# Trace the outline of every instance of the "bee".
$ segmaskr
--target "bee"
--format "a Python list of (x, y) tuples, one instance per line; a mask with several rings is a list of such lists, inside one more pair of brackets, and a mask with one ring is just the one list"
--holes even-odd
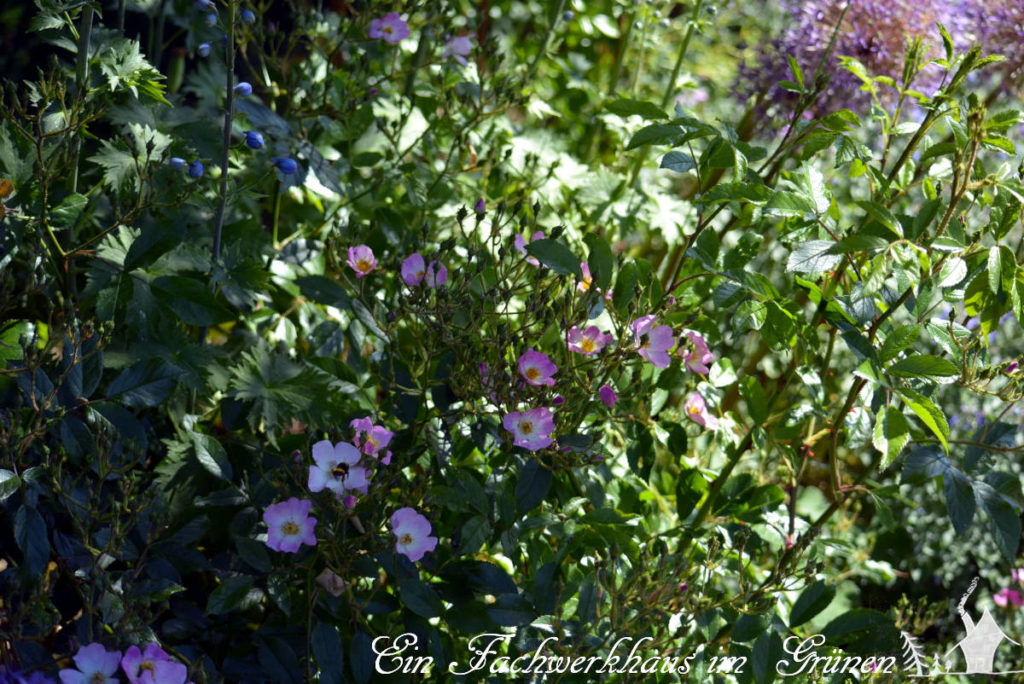
[(4, 219), (7, 213), (16, 214), (18, 210), (8, 208), (4, 205), (4, 201), (11, 195), (14, 189), (13, 183), (7, 179), (0, 179), (0, 222)]
[(334, 467), (332, 468), (331, 473), (336, 479), (344, 480), (347, 476), (351, 467), (345, 463), (339, 463)]

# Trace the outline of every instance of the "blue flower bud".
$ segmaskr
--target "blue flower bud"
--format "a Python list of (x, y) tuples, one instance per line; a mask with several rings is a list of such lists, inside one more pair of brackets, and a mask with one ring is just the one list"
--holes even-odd
[(216, 13), (210, 13), (206, 15), (205, 20), (206, 25), (212, 27), (216, 26), (218, 18)]
[(200, 11), (215, 11), (216, 8), (214, 2), (211, 0), (197, 0), (197, 5)]
[(251, 84), (243, 81), (234, 86), (235, 93), (241, 97), (247, 97), (252, 94), (253, 90)]
[(198, 159), (189, 165), (188, 173), (190, 177), (198, 179), (202, 177), (204, 172), (202, 163)]
[(248, 9), (244, 9), (241, 13), (241, 19), (244, 23), (249, 24), (253, 24), (256, 20), (256, 16), (253, 11)]
[(197, 47), (197, 52), (200, 56), (205, 58), (209, 56), (211, 47), (209, 43), (202, 43)]
[(571, 22), (573, 20), (574, 16), (574, 12), (571, 10), (566, 10), (563, 14), (563, 20), (567, 22)]
[(298, 165), (293, 159), (289, 158), (274, 157), (270, 160), (284, 175), (290, 175), (296, 173), (298, 169)]
[(260, 132), (249, 130), (246, 134), (246, 144), (252, 149), (256, 150), (261, 149), (264, 145), (264, 139)]
[(172, 157), (169, 162), (171, 167), (177, 169), (183, 169), (187, 166), (187, 162), (183, 158), (177, 157)]

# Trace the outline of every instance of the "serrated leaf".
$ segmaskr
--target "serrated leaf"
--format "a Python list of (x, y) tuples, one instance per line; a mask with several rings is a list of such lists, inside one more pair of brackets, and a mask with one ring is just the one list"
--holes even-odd
[(57, 206), (52, 209), (50, 217), (52, 226), (59, 229), (67, 229), (74, 226), (82, 212), (88, 203), (88, 198), (78, 193), (72, 193), (64, 198)]
[(947, 454), (949, 450), (948, 442), (949, 434), (949, 427), (945, 417), (939, 408), (928, 398), (918, 393), (908, 389), (899, 389), (898, 391), (908, 406), (939, 440)]
[(799, 244), (789, 257), (786, 268), (787, 272), (804, 273), (817, 276), (832, 270), (840, 263), (843, 257), (832, 253), (831, 250), (836, 243), (824, 240), (811, 240)]
[(881, 362), (886, 363), (895, 358), (903, 351), (911, 346), (918, 338), (921, 332), (922, 326), (918, 324), (905, 325), (889, 333), (884, 342), (880, 351), (879, 356)]
[(214, 437), (194, 432), (190, 433), (197, 460), (205, 469), (217, 478), (230, 482), (232, 477), (231, 465), (226, 452), (223, 447)]
[(23, 554), (25, 567), (31, 575), (40, 575), (45, 569), (48, 563), (51, 549), (47, 533), (47, 527), (40, 513), (34, 508), (23, 504), (18, 510), (14, 518), (14, 535), (16, 543)]
[(593, 279), (593, 284), (602, 292), (607, 291), (612, 281), (612, 277), (616, 263), (615, 258), (607, 241), (601, 237), (593, 234), (589, 234), (584, 237), (584, 241), (589, 250), (587, 263)]
[(901, 412), (892, 407), (886, 407), (885, 411), (880, 411), (876, 417), (875, 423), (872, 435), (872, 442), (875, 448), (882, 453), (882, 459), (879, 467), (883, 469), (889, 466), (896, 458), (909, 441), (911, 428), (910, 424)]
[(958, 536), (963, 535), (970, 526), (973, 521), (976, 506), (974, 490), (970, 479), (959, 469), (950, 467), (944, 474), (943, 486), (948, 513)]
[(552, 476), (550, 471), (534, 459), (529, 459), (521, 471), (515, 487), (515, 501), (518, 512), (522, 515), (531, 510), (544, 500), (551, 485)]
[(939, 286), (944, 288), (954, 286), (960, 283), (967, 275), (968, 269), (965, 261), (958, 257), (953, 257), (944, 264), (939, 275)]
[(122, 371), (109, 386), (106, 398), (134, 408), (144, 408), (156, 406), (165, 401), (176, 385), (180, 373), (159, 359), (151, 359), (133, 365)]
[(941, 377), (958, 376), (960, 372), (956, 365), (944, 358), (928, 355), (915, 355), (898, 361), (888, 368), (888, 373), (902, 377)]
[(901, 224), (892, 212), (888, 209), (880, 204), (870, 201), (858, 201), (857, 204), (868, 213), (868, 215), (875, 219), (895, 234), (898, 238), (903, 238), (903, 233)]
[(249, 591), (253, 589), (255, 577), (246, 575), (241, 575), (228, 578), (223, 582), (211, 593), (207, 602), (206, 615), (213, 615), (224, 614), (236, 610), (246, 610), (250, 605)]
[(690, 155), (678, 150), (672, 150), (665, 154), (662, 159), (659, 167), (682, 173), (695, 169), (697, 165), (694, 159)]
[(233, 319), (231, 311), (219, 304), (212, 291), (195, 279), (183, 276), (162, 276), (152, 281), (152, 291), (156, 298), (171, 309), (186, 324), (198, 326), (210, 326)]
[(399, 582), (399, 590), (402, 602), (412, 612), (425, 618), (438, 617), (443, 610), (442, 602), (435, 591), (428, 585), (415, 578), (409, 578)]

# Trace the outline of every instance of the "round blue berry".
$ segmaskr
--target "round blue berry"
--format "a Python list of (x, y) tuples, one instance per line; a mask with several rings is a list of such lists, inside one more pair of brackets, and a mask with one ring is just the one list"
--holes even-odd
[(235, 93), (241, 97), (247, 97), (252, 94), (253, 90), (251, 84), (243, 81), (234, 86)]
[(298, 165), (293, 159), (289, 158), (274, 157), (270, 160), (283, 174), (288, 175), (296, 173), (298, 169)]
[(201, 161), (197, 160), (192, 162), (189, 167), (188, 173), (190, 177), (198, 179), (202, 177), (204, 170)]
[(211, 47), (209, 43), (201, 43), (197, 48), (197, 53), (202, 57), (208, 57), (210, 53)]
[(206, 15), (205, 20), (206, 25), (212, 27), (216, 26), (218, 18), (216, 13), (210, 13)]
[(574, 12), (571, 10), (566, 10), (563, 14), (563, 20), (567, 22), (571, 22), (574, 18)]
[(197, 5), (200, 11), (213, 11), (216, 9), (213, 0), (197, 0)]
[(172, 157), (169, 162), (171, 167), (177, 169), (183, 169), (187, 166), (187, 162), (183, 158), (177, 157)]
[(245, 141), (248, 147), (255, 150), (261, 149), (264, 145), (264, 139), (261, 133), (251, 130), (246, 132), (246, 139)]
[(241, 19), (244, 23), (249, 24), (254, 24), (256, 20), (256, 16), (253, 11), (248, 9), (244, 9), (241, 13)]

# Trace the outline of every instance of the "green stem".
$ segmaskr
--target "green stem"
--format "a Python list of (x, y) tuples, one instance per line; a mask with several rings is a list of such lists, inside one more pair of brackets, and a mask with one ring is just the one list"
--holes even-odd
[(687, 31), (681, 44), (680, 49), (664, 94), (662, 99), (661, 106), (664, 109), (670, 102), (675, 91), (676, 82), (683, 62), (688, 50), (690, 42), (698, 24), (699, 13), (702, 8), (703, 0), (697, 0)]
[(546, 55), (551, 36), (563, 13), (566, 0), (559, 0), (559, 4), (553, 20), (548, 27), (542, 40), (540, 49), (529, 67), (525, 81), (530, 81), (539, 65), (542, 58)]
[(234, 42), (235, 2), (228, 2), (228, 19), (227, 32), (228, 38), (225, 49), (226, 81), (226, 99), (223, 130), (220, 188), (220, 195), (216, 214), (215, 223), (212, 256), (214, 261), (220, 258), (222, 236), (229, 180), (228, 174), (232, 127), (234, 95), (233, 73), (234, 69)]
[[(83, 99), (88, 90), (89, 58), (91, 35), (94, 13), (94, 9), (91, 4), (86, 4), (83, 9), (81, 20), (81, 28), (79, 32), (78, 55), (76, 69), (76, 83)], [(81, 148), (81, 135), (76, 135), (73, 158), (72, 170), (72, 193), (76, 193), (79, 173), (79, 160)], [(69, 244), (73, 244), (73, 225), (69, 230), (72, 234)]]

